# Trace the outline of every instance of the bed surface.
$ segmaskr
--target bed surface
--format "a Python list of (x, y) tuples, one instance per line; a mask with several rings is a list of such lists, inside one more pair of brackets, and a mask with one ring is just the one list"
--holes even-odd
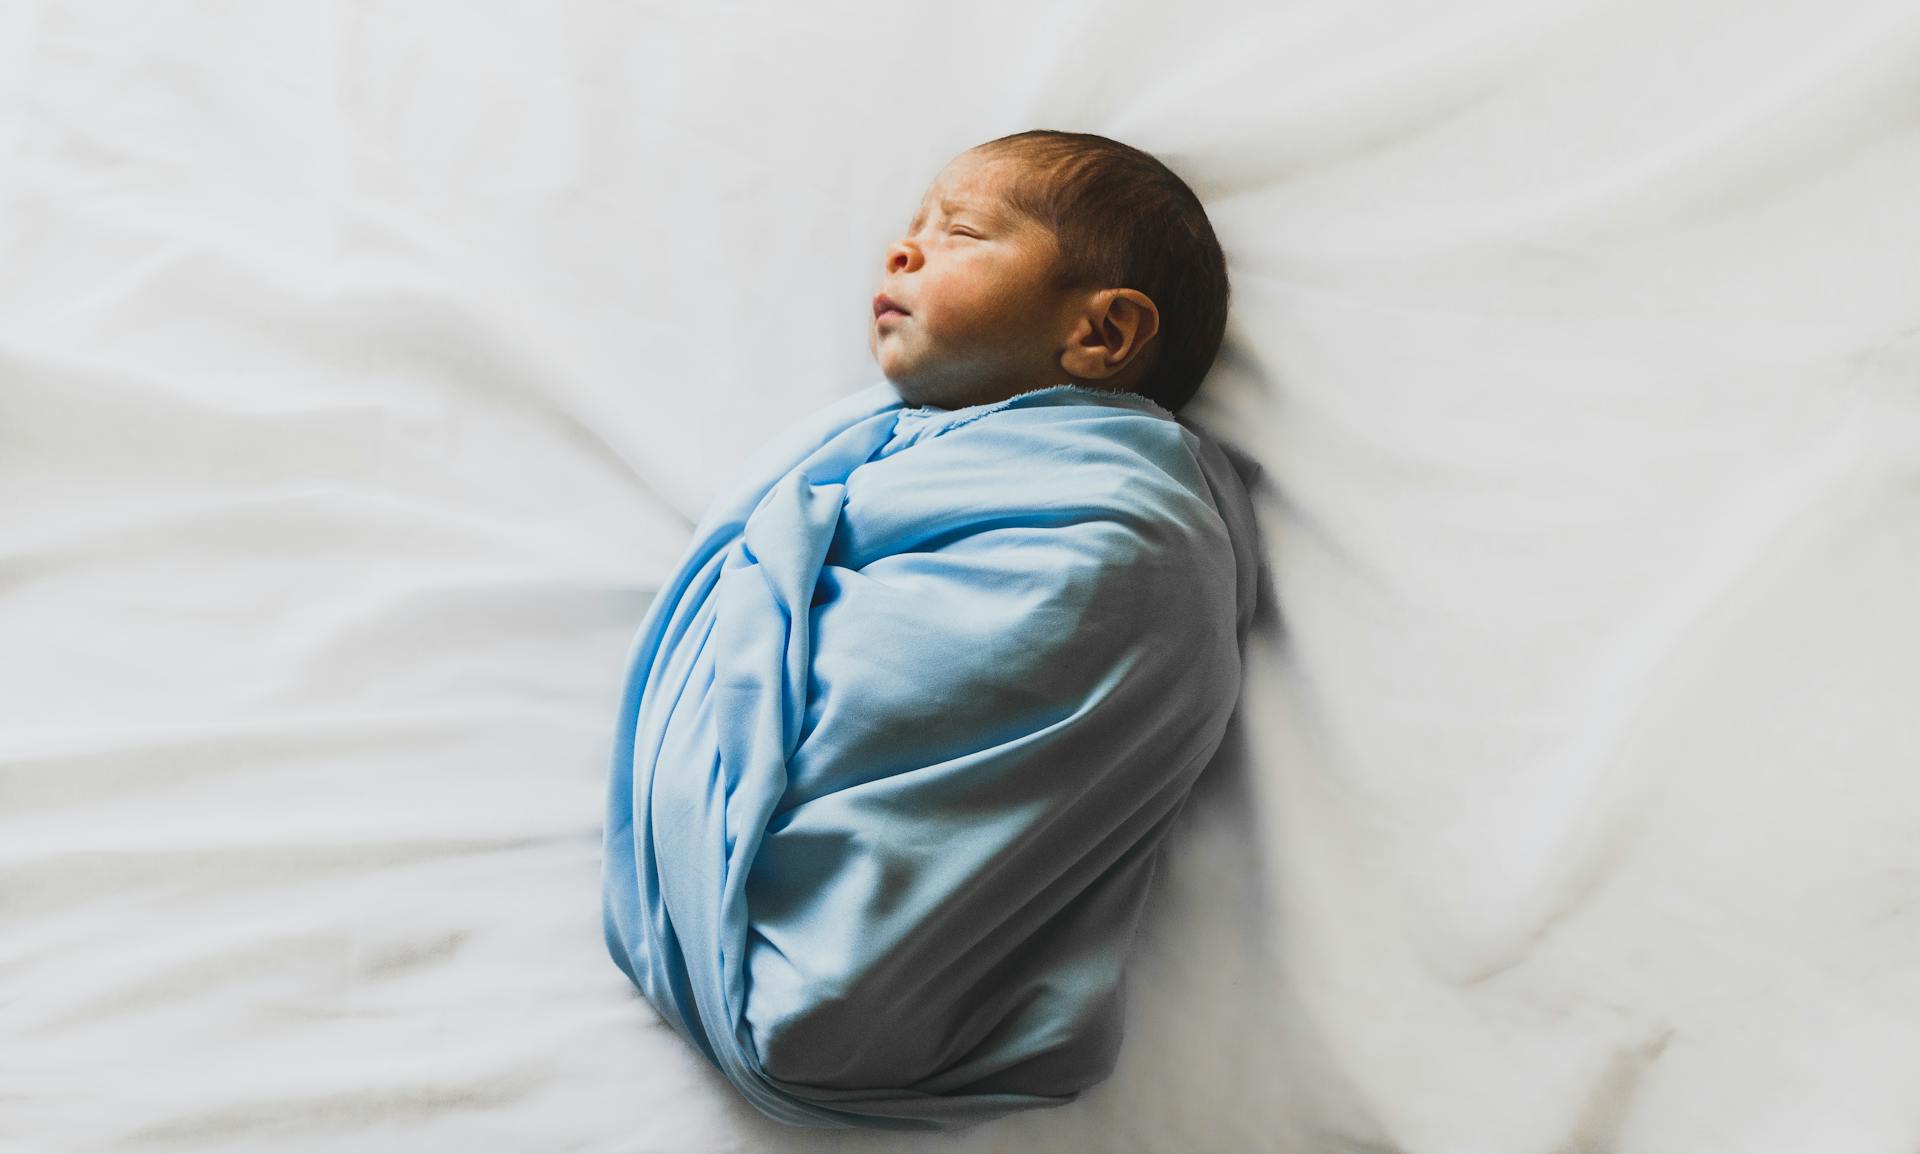
[[(0, 1151), (869, 1151), (1862, 1154), (1920, 1146), (1920, 742), (1911, 705), (1920, 686), (1920, 15), (1901, 3), (1352, 3), (1033, 6), (51, 3), (0, 2), (0, 1078)], [(606, 760), (625, 653), (650, 598), (734, 466), (794, 419), (879, 380), (864, 341), (882, 251), (944, 160), (973, 143), (1032, 126), (1103, 132), (1161, 155), (1207, 202), (1235, 278), (1228, 346), (1188, 416), (1260, 461), (1271, 598), (1254, 633), (1241, 712), (1170, 841), (1133, 961), (1127, 1038), (1116, 1076), (1074, 1104), (936, 1137), (793, 1131), (759, 1117), (654, 1015), (604, 952), (597, 890)]]

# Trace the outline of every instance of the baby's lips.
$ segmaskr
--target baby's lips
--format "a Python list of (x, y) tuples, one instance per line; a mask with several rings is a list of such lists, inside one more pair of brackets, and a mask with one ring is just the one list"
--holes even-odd
[(889, 311), (896, 311), (904, 315), (910, 315), (905, 308), (884, 293), (879, 293), (873, 300), (873, 314), (876, 318)]

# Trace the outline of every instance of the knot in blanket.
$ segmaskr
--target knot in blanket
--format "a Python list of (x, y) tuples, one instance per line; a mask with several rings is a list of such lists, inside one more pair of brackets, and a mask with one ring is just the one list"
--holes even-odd
[(1218, 443), (1146, 398), (1068, 383), (958, 410), (908, 408), (885, 382), (836, 402), (764, 446), (696, 528), (691, 545), (650, 606), (632, 650), (611, 774), (603, 879), (606, 940), (613, 957), (665, 1019), (767, 1115), (801, 1125), (932, 1129), (1068, 1101), (1112, 1072), (1121, 1038), (1123, 970), (1163, 837), (1224, 734), (1240, 688), (1241, 653), (1257, 593), (1258, 540), (1246, 484)]

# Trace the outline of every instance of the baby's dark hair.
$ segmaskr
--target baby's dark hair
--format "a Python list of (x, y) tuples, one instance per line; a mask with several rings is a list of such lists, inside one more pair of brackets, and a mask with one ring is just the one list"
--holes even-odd
[(1184, 180), (1152, 154), (1095, 134), (1038, 129), (1000, 137), (969, 150), (996, 160), (1005, 156), (1022, 162), (1011, 187), (1009, 206), (1051, 229), (1063, 253), (1058, 281), (1061, 288), (1125, 287), (1145, 293), (1160, 311), (1160, 330), (1146, 351), (1154, 360), (1139, 390), (1169, 411), (1177, 412), (1194, 396), (1213, 364), (1224, 335), (1231, 291), (1225, 257), (1201, 202)]

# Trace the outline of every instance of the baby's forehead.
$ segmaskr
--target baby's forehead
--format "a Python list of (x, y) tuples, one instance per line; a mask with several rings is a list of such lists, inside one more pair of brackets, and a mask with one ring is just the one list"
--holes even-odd
[(1019, 211), (1014, 194), (1033, 174), (1013, 158), (977, 158), (967, 153), (948, 164), (928, 187), (917, 207), (913, 223), (917, 224), (933, 211), (956, 215), (967, 212), (1013, 224), (1024, 223), (1027, 215)]
[(931, 215), (951, 217), (970, 215), (982, 217), (992, 221), (1011, 221), (1018, 215), (1002, 196), (954, 191), (935, 191), (928, 192), (916, 209), (912, 224), (917, 226)]

